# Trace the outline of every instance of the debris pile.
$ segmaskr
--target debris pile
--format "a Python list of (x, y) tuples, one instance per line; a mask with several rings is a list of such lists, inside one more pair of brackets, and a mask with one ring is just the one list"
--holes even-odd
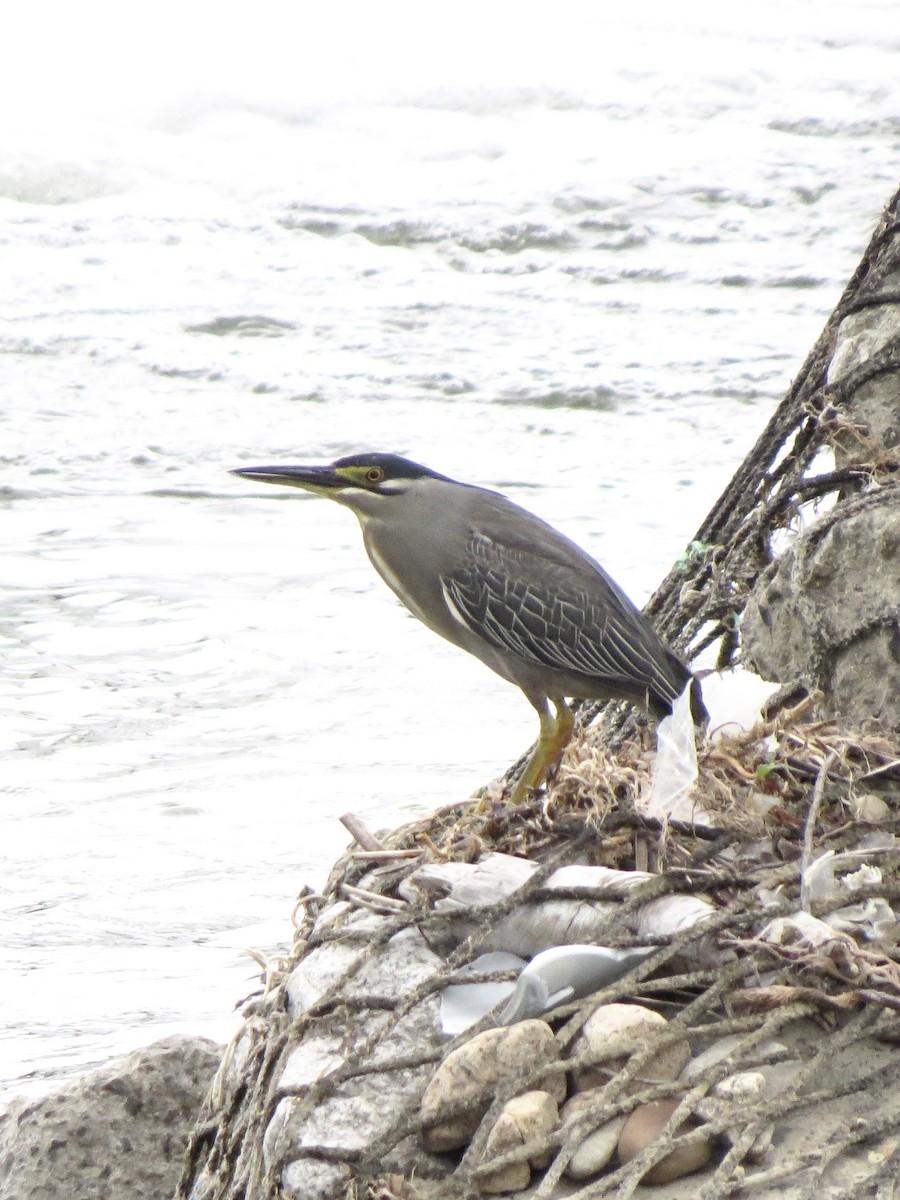
[[(538, 1197), (616, 1194), (619, 1186), (662, 1184), (690, 1174), (724, 1195), (741, 1172), (746, 1188), (774, 1171), (770, 1146), (796, 1144), (794, 1171), (804, 1174), (811, 1145), (821, 1150), (843, 1121), (845, 1145), (873, 1150), (882, 1118), (869, 1117), (867, 1141), (846, 1116), (877, 1101), (900, 1121), (900, 1089), (876, 1092), (895, 1069), (900, 1027), (900, 923), (900, 748), (883, 735), (852, 736), (833, 723), (802, 723), (792, 712), (740, 736), (699, 746), (704, 806), (716, 812), (716, 826), (665, 825), (637, 815), (631, 800), (650, 785), (652, 760), (640, 738), (604, 758), (593, 748), (573, 749), (548, 795), (513, 811), (487, 797), (434, 814), (389, 834), (377, 848), (351, 850), (334, 871), (325, 894), (302, 896), (292, 959), (274, 966), (222, 1068), (208, 1109), (242, 1114), (234, 1143), (194, 1136), (191, 1184), (184, 1197), (223, 1196), (222, 1179), (262, 1197), (275, 1180), (283, 1195), (325, 1200), (352, 1195), (450, 1197), (534, 1189)], [(616, 804), (606, 803), (593, 773), (600, 770)], [(813, 1133), (807, 1127), (814, 1110), (822, 1121)]]
[(503, 785), (376, 839), (361, 828), (321, 894), (301, 895), (291, 955), (267, 966), (262, 991), (244, 1006), (245, 1022), (224, 1060), (189, 1147), (179, 1200), (409, 1200), (502, 1193), (592, 1200), (657, 1187), (667, 1197), (713, 1200), (735, 1194), (789, 1200), (888, 1195), (900, 1171), (900, 924), (900, 724), (897, 706), (897, 542), (900, 348), (900, 191), (887, 207), (856, 273), (785, 399), (646, 611), (665, 638), (692, 660), (715, 649), (718, 670), (767, 662), (782, 688), (761, 724), (697, 746), (697, 778), (679, 782), (679, 806), (659, 812), (654, 800), (655, 747), (640, 720), (620, 706), (581, 706), (582, 728), (545, 795), (513, 808)]

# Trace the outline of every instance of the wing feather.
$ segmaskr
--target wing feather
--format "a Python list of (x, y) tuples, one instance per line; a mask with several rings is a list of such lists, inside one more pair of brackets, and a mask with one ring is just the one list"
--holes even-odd
[(652, 627), (599, 565), (567, 541), (556, 541), (545, 556), (530, 538), (526, 548), (481, 529), (470, 533), (466, 555), (442, 581), (443, 590), (458, 620), (498, 649), (512, 653), (524, 661), (634, 690), (642, 685), (668, 701), (677, 697), (688, 674)]

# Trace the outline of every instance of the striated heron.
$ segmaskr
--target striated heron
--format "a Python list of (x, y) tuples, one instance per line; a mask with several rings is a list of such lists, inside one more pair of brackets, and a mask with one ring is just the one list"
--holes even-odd
[[(565, 698), (601, 700), (617, 698), (633, 701), (658, 717), (665, 716), (693, 676), (601, 566), (570, 540), (537, 517), (495, 492), (454, 480), (404, 458), (383, 452), (346, 456), (326, 466), (275, 466), (238, 468), (231, 473), (246, 479), (296, 487), (331, 499), (351, 509), (360, 520), (365, 547), (375, 569), (406, 607), (430, 629), (472, 654), (504, 678), (520, 687), (540, 717), (540, 737), (510, 797), (516, 803), (545, 781), (571, 737), (575, 718)], [(706, 716), (695, 680), (691, 701), (696, 720)]]

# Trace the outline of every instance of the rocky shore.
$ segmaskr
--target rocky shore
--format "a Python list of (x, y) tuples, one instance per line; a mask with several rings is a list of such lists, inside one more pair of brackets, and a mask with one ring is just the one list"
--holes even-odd
[(393, 1200), (509, 1194), (543, 1199), (613, 1197), (890, 1197), (900, 1174), (900, 473), (900, 192), (890, 203), (856, 274), (784, 403), (648, 609), (664, 634), (693, 656), (716, 644), (721, 671), (742, 664), (783, 685), (761, 720), (750, 730), (713, 731), (696, 746), (696, 776), (677, 811), (647, 810), (659, 768), (652, 731), (621, 707), (583, 708), (581, 729), (547, 792), (514, 809), (504, 802), (502, 781), (473, 799), (376, 838), (362, 829), (321, 893), (300, 895), (289, 959), (269, 970), (226, 1051), (204, 1042), (163, 1042), (43, 1100), (16, 1103), (0, 1124), (0, 1200), (169, 1198), (184, 1200)]

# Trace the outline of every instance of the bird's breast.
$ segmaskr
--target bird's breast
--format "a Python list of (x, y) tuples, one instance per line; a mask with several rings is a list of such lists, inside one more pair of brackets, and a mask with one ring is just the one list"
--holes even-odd
[(395, 557), (385, 551), (369, 525), (363, 525), (363, 533), (365, 548), (374, 568), (387, 585), (415, 617), (431, 628), (435, 628), (433, 612), (427, 612), (423, 606), (424, 596), (420, 594), (424, 589), (425, 582), (415, 563), (406, 563), (401, 576), (400, 568), (391, 560)]

